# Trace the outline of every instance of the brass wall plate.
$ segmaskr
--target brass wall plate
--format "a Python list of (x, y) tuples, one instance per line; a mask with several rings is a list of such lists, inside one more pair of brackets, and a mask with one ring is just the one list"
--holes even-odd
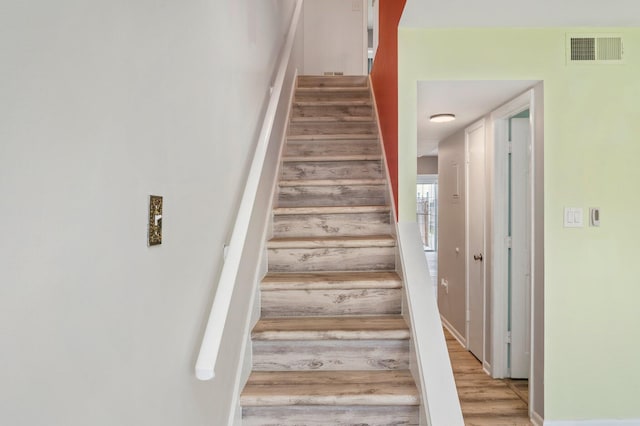
[(159, 196), (151, 195), (149, 205), (148, 232), (148, 245), (151, 246), (162, 244), (162, 225), (163, 203), (163, 197)]

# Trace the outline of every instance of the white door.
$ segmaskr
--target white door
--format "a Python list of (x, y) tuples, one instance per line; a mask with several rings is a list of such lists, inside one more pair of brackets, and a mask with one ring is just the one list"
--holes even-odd
[(485, 187), (485, 130), (484, 123), (467, 128), (466, 138), (467, 142), (467, 248), (466, 252), (467, 260), (467, 347), (479, 360), (484, 361), (483, 351), (484, 343), (484, 258), (485, 254), (484, 247)]
[(531, 136), (529, 118), (511, 118), (511, 126), (510, 209), (510, 223), (511, 239), (509, 284), (511, 297), (509, 302), (511, 339), (510, 350), (510, 370), (512, 378), (528, 378), (530, 367), (530, 348), (531, 336), (530, 332), (531, 306), (531, 269), (530, 265), (531, 251), (531, 213), (530, 170)]

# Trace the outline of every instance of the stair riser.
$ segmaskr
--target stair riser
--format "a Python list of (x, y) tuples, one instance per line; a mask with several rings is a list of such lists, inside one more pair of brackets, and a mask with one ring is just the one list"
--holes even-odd
[(303, 370), (332, 371), (339, 370), (343, 371), (356, 370), (360, 371), (409, 369), (409, 340), (387, 340), (353, 341), (345, 340), (329, 341), (288, 341), (284, 343), (276, 341), (253, 341), (253, 371), (298, 371)]
[(268, 256), (269, 270), (273, 272), (336, 271), (362, 271), (391, 270), (395, 269), (395, 247), (359, 247), (357, 248), (316, 248), (268, 249)]
[(376, 315), (401, 314), (401, 289), (364, 289), (346, 290), (295, 290), (263, 291), (261, 297), (262, 317), (300, 316), (354, 315)]
[(274, 237), (297, 237), (320, 236), (340, 236), (379, 235), (390, 234), (390, 213), (377, 213), (341, 214), (327, 214), (323, 215), (315, 214), (291, 215), (277, 215), (274, 217), (273, 226)]
[(326, 101), (370, 101), (370, 95), (368, 91), (356, 88), (353, 89), (336, 91), (318, 89), (301, 91), (296, 92), (294, 102), (306, 102), (317, 101), (321, 102)]
[(347, 134), (376, 134), (377, 130), (377, 127), (374, 122), (337, 122), (333, 123), (319, 122), (292, 122), (289, 126), (289, 135), (324, 135)]
[(381, 161), (349, 161), (291, 162), (288, 161), (283, 164), (282, 175), (282, 179), (288, 180), (301, 179), (346, 179), (350, 178), (355, 179), (380, 179), (384, 177), (382, 170)]
[(350, 105), (346, 104), (342, 105), (300, 105), (294, 104), (292, 110), (292, 117), (342, 117), (346, 116), (353, 117), (373, 117), (373, 105)]
[(365, 76), (299, 76), (297, 82), (297, 87), (368, 87), (368, 78)]
[(386, 205), (385, 189), (384, 185), (328, 185), (324, 186), (301, 186), (279, 187), (278, 203), (278, 207), (328, 206)]
[(280, 407), (243, 407), (243, 426), (325, 426), (329, 424), (333, 426), (366, 426), (419, 426), (419, 408), (415, 406), (383, 406), (363, 407), (359, 406), (333, 407), (309, 406), (284, 406)]
[(293, 141), (288, 141), (283, 152), (285, 157), (296, 157), (311, 156), (315, 157), (319, 156), (328, 157), (360, 155), (381, 155), (381, 149), (377, 138), (370, 140), (333, 141), (316, 142), (302, 141), (301, 142)]

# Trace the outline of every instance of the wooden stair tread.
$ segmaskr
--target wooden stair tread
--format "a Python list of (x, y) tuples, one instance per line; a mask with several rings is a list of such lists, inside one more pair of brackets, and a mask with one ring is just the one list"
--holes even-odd
[(329, 92), (333, 92), (339, 94), (345, 92), (359, 92), (369, 94), (369, 88), (366, 86), (314, 86), (296, 87), (296, 93), (312, 93), (318, 91)]
[(368, 76), (364, 75), (301, 75), (297, 77), (297, 83), (296, 90), (305, 87), (322, 87), (326, 86), (331, 87), (368, 87), (369, 83)]
[(322, 236), (304, 237), (281, 237), (273, 238), (267, 242), (267, 248), (271, 249), (284, 248), (323, 248), (334, 247), (347, 248), (370, 247), (396, 247), (396, 241), (394, 237), (390, 235), (372, 235), (370, 236), (334, 236), (326, 237)]
[(261, 282), (261, 291), (296, 290), (347, 289), (353, 289), (384, 288), (393, 289), (402, 287), (402, 280), (395, 271), (382, 271), (378, 272), (335, 272), (313, 273), (268, 273)]
[(314, 123), (318, 123), (320, 122), (329, 124), (336, 123), (371, 123), (371, 124), (375, 123), (374, 117), (364, 116), (349, 116), (345, 117), (337, 116), (305, 116), (301, 117), (293, 117), (289, 120), (292, 122), (301, 123), (305, 123), (309, 122)]
[(338, 162), (361, 161), (379, 161), (383, 158), (381, 154), (371, 154), (369, 155), (365, 154), (359, 155), (341, 155), (340, 156), (322, 155), (310, 156), (312, 155), (298, 156), (283, 156), (283, 162)]
[(411, 374), (408, 370), (393, 370), (389, 371), (278, 371), (252, 372), (241, 396), (241, 405), (246, 406), (307, 405), (419, 405), (419, 399), (418, 392)]
[(258, 321), (252, 332), (252, 338), (259, 340), (350, 340), (409, 339), (410, 335), (409, 329), (402, 315), (388, 315), (372, 316), (358, 315), (356, 316), (307, 317), (285, 317), (263, 318)]
[(287, 135), (287, 140), (292, 141), (310, 141), (333, 140), (374, 140), (378, 138), (377, 134), (373, 133), (346, 133), (342, 134), (323, 134), (301, 135)]
[(313, 186), (344, 186), (355, 185), (359, 186), (368, 185), (384, 185), (387, 181), (384, 179), (299, 179), (295, 180), (279, 180), (279, 186), (282, 187)]
[(380, 206), (335, 206), (313, 207), (279, 207), (273, 209), (274, 215), (293, 215), (316, 214), (348, 214), (371, 213), (383, 213), (390, 212), (390, 206), (386, 205)]

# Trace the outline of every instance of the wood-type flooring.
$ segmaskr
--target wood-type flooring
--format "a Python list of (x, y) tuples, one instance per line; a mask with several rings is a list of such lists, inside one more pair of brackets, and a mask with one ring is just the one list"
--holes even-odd
[(445, 335), (465, 423), (468, 426), (483, 426), (487, 425), (496, 426), (527, 426), (533, 424), (529, 421), (528, 408), (528, 385), (526, 380), (503, 380), (493, 379), (483, 371), (481, 363), (468, 351), (445, 329)]

